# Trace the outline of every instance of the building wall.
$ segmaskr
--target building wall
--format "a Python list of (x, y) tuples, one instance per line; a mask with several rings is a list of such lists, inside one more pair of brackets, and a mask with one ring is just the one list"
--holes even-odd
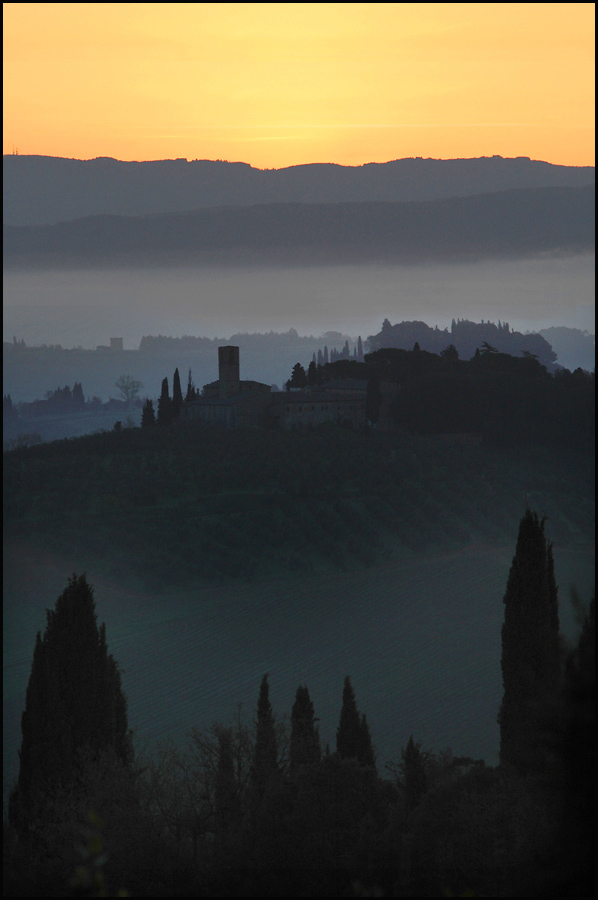
[(239, 391), (240, 377), (239, 347), (230, 345), (218, 347), (219, 372), (219, 385), (220, 395), (223, 399)]
[(282, 406), (281, 424), (288, 428), (298, 425), (315, 425), (330, 422), (337, 424), (350, 423), (354, 429), (364, 428), (366, 423), (365, 404), (365, 396), (347, 397), (333, 396), (322, 398), (311, 398), (307, 395), (300, 399), (295, 396), (294, 398), (280, 401)]
[(327, 387), (324, 385), (290, 393), (271, 394), (270, 386), (255, 381), (239, 381), (239, 348), (234, 346), (218, 347), (219, 369), (219, 381), (204, 385), (202, 397), (192, 403), (183, 405), (180, 412), (181, 418), (189, 420), (198, 419), (208, 422), (222, 424), (229, 428), (254, 427), (265, 425), (277, 425), (289, 428), (295, 425), (315, 425), (327, 422), (339, 424), (349, 423), (354, 429), (362, 429), (366, 423), (366, 383), (354, 380), (338, 380)]

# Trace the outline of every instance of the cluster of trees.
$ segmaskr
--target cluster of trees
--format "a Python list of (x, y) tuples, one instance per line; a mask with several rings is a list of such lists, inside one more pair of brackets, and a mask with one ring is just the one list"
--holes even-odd
[(477, 349), (485, 342), (496, 347), (499, 352), (515, 356), (527, 351), (537, 357), (542, 364), (551, 370), (558, 356), (546, 339), (537, 333), (523, 334), (512, 330), (507, 322), (494, 323), (482, 321), (478, 323), (463, 319), (452, 320), (451, 328), (439, 329), (437, 325), (433, 328), (420, 321), (405, 321), (393, 325), (385, 318), (380, 332), (367, 338), (367, 346), (370, 352), (388, 348), (407, 350), (413, 348), (416, 342), (422, 350), (438, 354), (450, 343), (454, 345), (462, 359), (471, 359), (475, 354)]
[(19, 416), (17, 408), (13, 404), (10, 394), (3, 394), (3, 424), (16, 421)]
[(353, 348), (353, 353), (350, 351), (348, 338), (340, 351), (332, 347), (329, 353), (327, 344), (324, 346), (324, 350), (319, 349), (313, 353), (312, 361), (317, 366), (323, 366), (330, 362), (330, 364), (342, 359), (353, 359), (361, 363), (364, 359), (363, 346), (361, 336), (358, 336), (357, 341)]
[(67, 385), (62, 388), (58, 388), (46, 392), (44, 400), (38, 400), (28, 403), (20, 403), (18, 409), (12, 405), (9, 394), (5, 401), (3, 410), (5, 417), (7, 413), (15, 417), (19, 417), (19, 412), (26, 416), (56, 414), (82, 411), (90, 404), (86, 404), (81, 383), (75, 382), (72, 389)]
[(438, 353), (427, 352), (416, 342), (411, 349), (384, 348), (366, 354), (363, 364), (347, 358), (318, 367), (312, 360), (307, 371), (297, 362), (286, 385), (288, 389), (323, 383), (334, 378), (352, 378), (368, 382), (367, 418), (376, 425), (381, 415), (382, 394), (379, 388), (382, 382), (393, 385), (394, 398), (384, 412), (387, 424), (425, 434), (460, 433), (477, 433), (490, 442), (503, 445), (529, 443), (575, 446), (587, 450), (593, 449), (595, 438), (595, 375), (586, 371), (561, 369), (551, 374), (532, 351), (525, 350), (517, 357), (501, 352), (488, 341), (481, 342), (471, 360), (461, 359), (458, 348), (451, 342)]
[(96, 411), (101, 409), (112, 410), (131, 410), (139, 405), (139, 394), (144, 383), (128, 374), (123, 374), (116, 380), (115, 385), (120, 395), (120, 399), (111, 399), (104, 404), (98, 396), (86, 401), (81, 382), (75, 382), (72, 389), (68, 385), (47, 391), (44, 400), (38, 400), (28, 403), (22, 402), (16, 407), (12, 402), (10, 395), (3, 395), (3, 420), (5, 424), (9, 421), (16, 421), (20, 415), (25, 417), (69, 413), (75, 413), (85, 411)]
[[(488, 769), (482, 760), (425, 752), (411, 735), (398, 760), (387, 765), (390, 778), (379, 775), (367, 719), (359, 712), (350, 678), (345, 678), (335, 751), (321, 748), (317, 722), (307, 685), (298, 686), (288, 726), (273, 713), (267, 673), (261, 682), (253, 728), (243, 723), (240, 713), (231, 725), (191, 731), (189, 751), (161, 743), (154, 759), (135, 759), (118, 665), (108, 652), (105, 626), (97, 627), (93, 590), (84, 576), (73, 575), (48, 616), (44, 636), (37, 635), (23, 717), (19, 777), (9, 799), (9, 820), (4, 829), (5, 893), (66, 894), (73, 889), (97, 895), (121, 887), (141, 895), (177, 896), (195, 891), (205, 895), (314, 896), (373, 895), (436, 896), (457, 890), (490, 896), (519, 896), (556, 891), (559, 896), (590, 896), (593, 881), (595, 638), (595, 602), (586, 610), (579, 642), (558, 659), (558, 594), (554, 581), (551, 546), (544, 536), (544, 523), (528, 509), (522, 520), (505, 596), (502, 665), (505, 691), (499, 717), (501, 732), (500, 767)], [(81, 865), (73, 848), (84, 816), (89, 839)]]
[(189, 371), (187, 388), (185, 397), (183, 402), (179, 371), (176, 367), (173, 378), (173, 392), (171, 397), (169, 393), (168, 379), (165, 377), (162, 381), (161, 391), (157, 406), (157, 416), (154, 410), (152, 399), (147, 398), (144, 403), (142, 413), (141, 427), (145, 429), (158, 425), (162, 426), (169, 424), (178, 418), (180, 409), (184, 402), (191, 402), (199, 397), (199, 392), (195, 387), (192, 377), (191, 368)]

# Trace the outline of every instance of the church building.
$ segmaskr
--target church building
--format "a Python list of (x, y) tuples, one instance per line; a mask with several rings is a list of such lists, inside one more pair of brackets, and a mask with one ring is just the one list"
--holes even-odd
[(272, 393), (270, 386), (259, 382), (240, 380), (239, 347), (233, 346), (218, 347), (219, 380), (204, 386), (201, 397), (192, 402), (183, 404), (179, 416), (185, 420), (202, 419), (203, 421), (221, 424), (229, 428), (272, 426), (287, 428), (297, 425), (313, 425), (329, 422), (358, 429), (365, 427), (367, 382), (353, 379), (337, 379), (321, 385), (315, 385), (299, 390)]

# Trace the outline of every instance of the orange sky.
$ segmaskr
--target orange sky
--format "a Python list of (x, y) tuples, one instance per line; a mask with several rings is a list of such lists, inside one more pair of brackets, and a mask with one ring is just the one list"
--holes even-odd
[(380, 4), (40, 3), (4, 3), (4, 152), (82, 158), (109, 156), (124, 160), (177, 158), (242, 160), (262, 169), (314, 162), (332, 162), (349, 165), (413, 156), (444, 158), (488, 156), (526, 156), (566, 165), (594, 165), (594, 3), (384, 3)]

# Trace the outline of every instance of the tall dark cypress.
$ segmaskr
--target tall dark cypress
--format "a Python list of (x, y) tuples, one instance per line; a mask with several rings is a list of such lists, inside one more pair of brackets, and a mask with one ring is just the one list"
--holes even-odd
[(365, 714), (362, 713), (360, 727), (360, 743), (358, 755), (358, 760), (362, 765), (375, 767), (375, 755), (369, 728)]
[(291, 715), (291, 733), (289, 754), (291, 771), (296, 771), (300, 766), (319, 762), (321, 758), (321, 751), (318, 731), (314, 714), (314, 708), (306, 686), (301, 685), (297, 688), (296, 696)]
[(230, 728), (221, 728), (218, 733), (218, 766), (216, 775), (215, 794), (215, 807), (216, 833), (223, 837), (238, 820), (240, 813), (239, 787), (234, 766), (232, 733)]
[(161, 393), (158, 400), (157, 423), (159, 425), (165, 425), (171, 422), (173, 417), (172, 412), (172, 401), (169, 395), (168, 379), (164, 378), (162, 382)]
[(546, 764), (545, 738), (551, 707), (557, 696), (560, 687), (558, 593), (555, 581), (552, 549), (544, 534), (544, 520), (540, 521), (536, 513), (527, 510), (520, 523), (515, 555), (512, 562), (504, 598), (505, 612), (502, 630), (502, 655), (501, 662), (504, 691), (498, 718), (500, 729), (500, 763), (511, 765), (522, 772), (542, 772)]
[(336, 738), (336, 750), (342, 758), (359, 758), (360, 748), (362, 744), (362, 725), (356, 702), (355, 694), (349, 676), (346, 676), (344, 683), (341, 713)]
[(192, 372), (190, 367), (188, 374), (188, 380), (186, 393), (185, 398), (185, 403), (190, 403), (197, 399), (197, 393), (192, 377)]
[(174, 373), (173, 380), (172, 412), (172, 418), (175, 419), (178, 417), (180, 408), (183, 404), (183, 399), (180, 378), (178, 367), (176, 368)]
[(411, 812), (419, 803), (426, 790), (427, 784), (427, 778), (425, 770), (424, 761), (420, 749), (420, 743), (414, 743), (412, 734), (406, 747), (402, 752), (402, 768), (404, 777), (405, 793), (405, 800), (407, 812)]
[(47, 623), (43, 638), (37, 635), (22, 721), (22, 745), (19, 753), (20, 765), (17, 789), (11, 798), (11, 816), (16, 823), (32, 818), (57, 787), (69, 785), (77, 773), (77, 751), (85, 748), (94, 752), (110, 750), (127, 766), (132, 762), (132, 743), (127, 721), (126, 699), (122, 691), (119, 669), (112, 655), (108, 655), (104, 624), (98, 629), (92, 587), (87, 584), (85, 575), (72, 574), (67, 587), (57, 599), (54, 610), (47, 610)]
[(142, 411), (141, 426), (143, 428), (152, 428), (156, 423), (155, 415), (153, 407), (153, 403), (151, 399), (147, 398), (144, 403)]
[(251, 778), (254, 794), (258, 800), (262, 799), (265, 793), (268, 782), (277, 769), (277, 756), (276, 737), (273, 712), (269, 699), (268, 673), (262, 679), (258, 700), (256, 728), (256, 740)]

